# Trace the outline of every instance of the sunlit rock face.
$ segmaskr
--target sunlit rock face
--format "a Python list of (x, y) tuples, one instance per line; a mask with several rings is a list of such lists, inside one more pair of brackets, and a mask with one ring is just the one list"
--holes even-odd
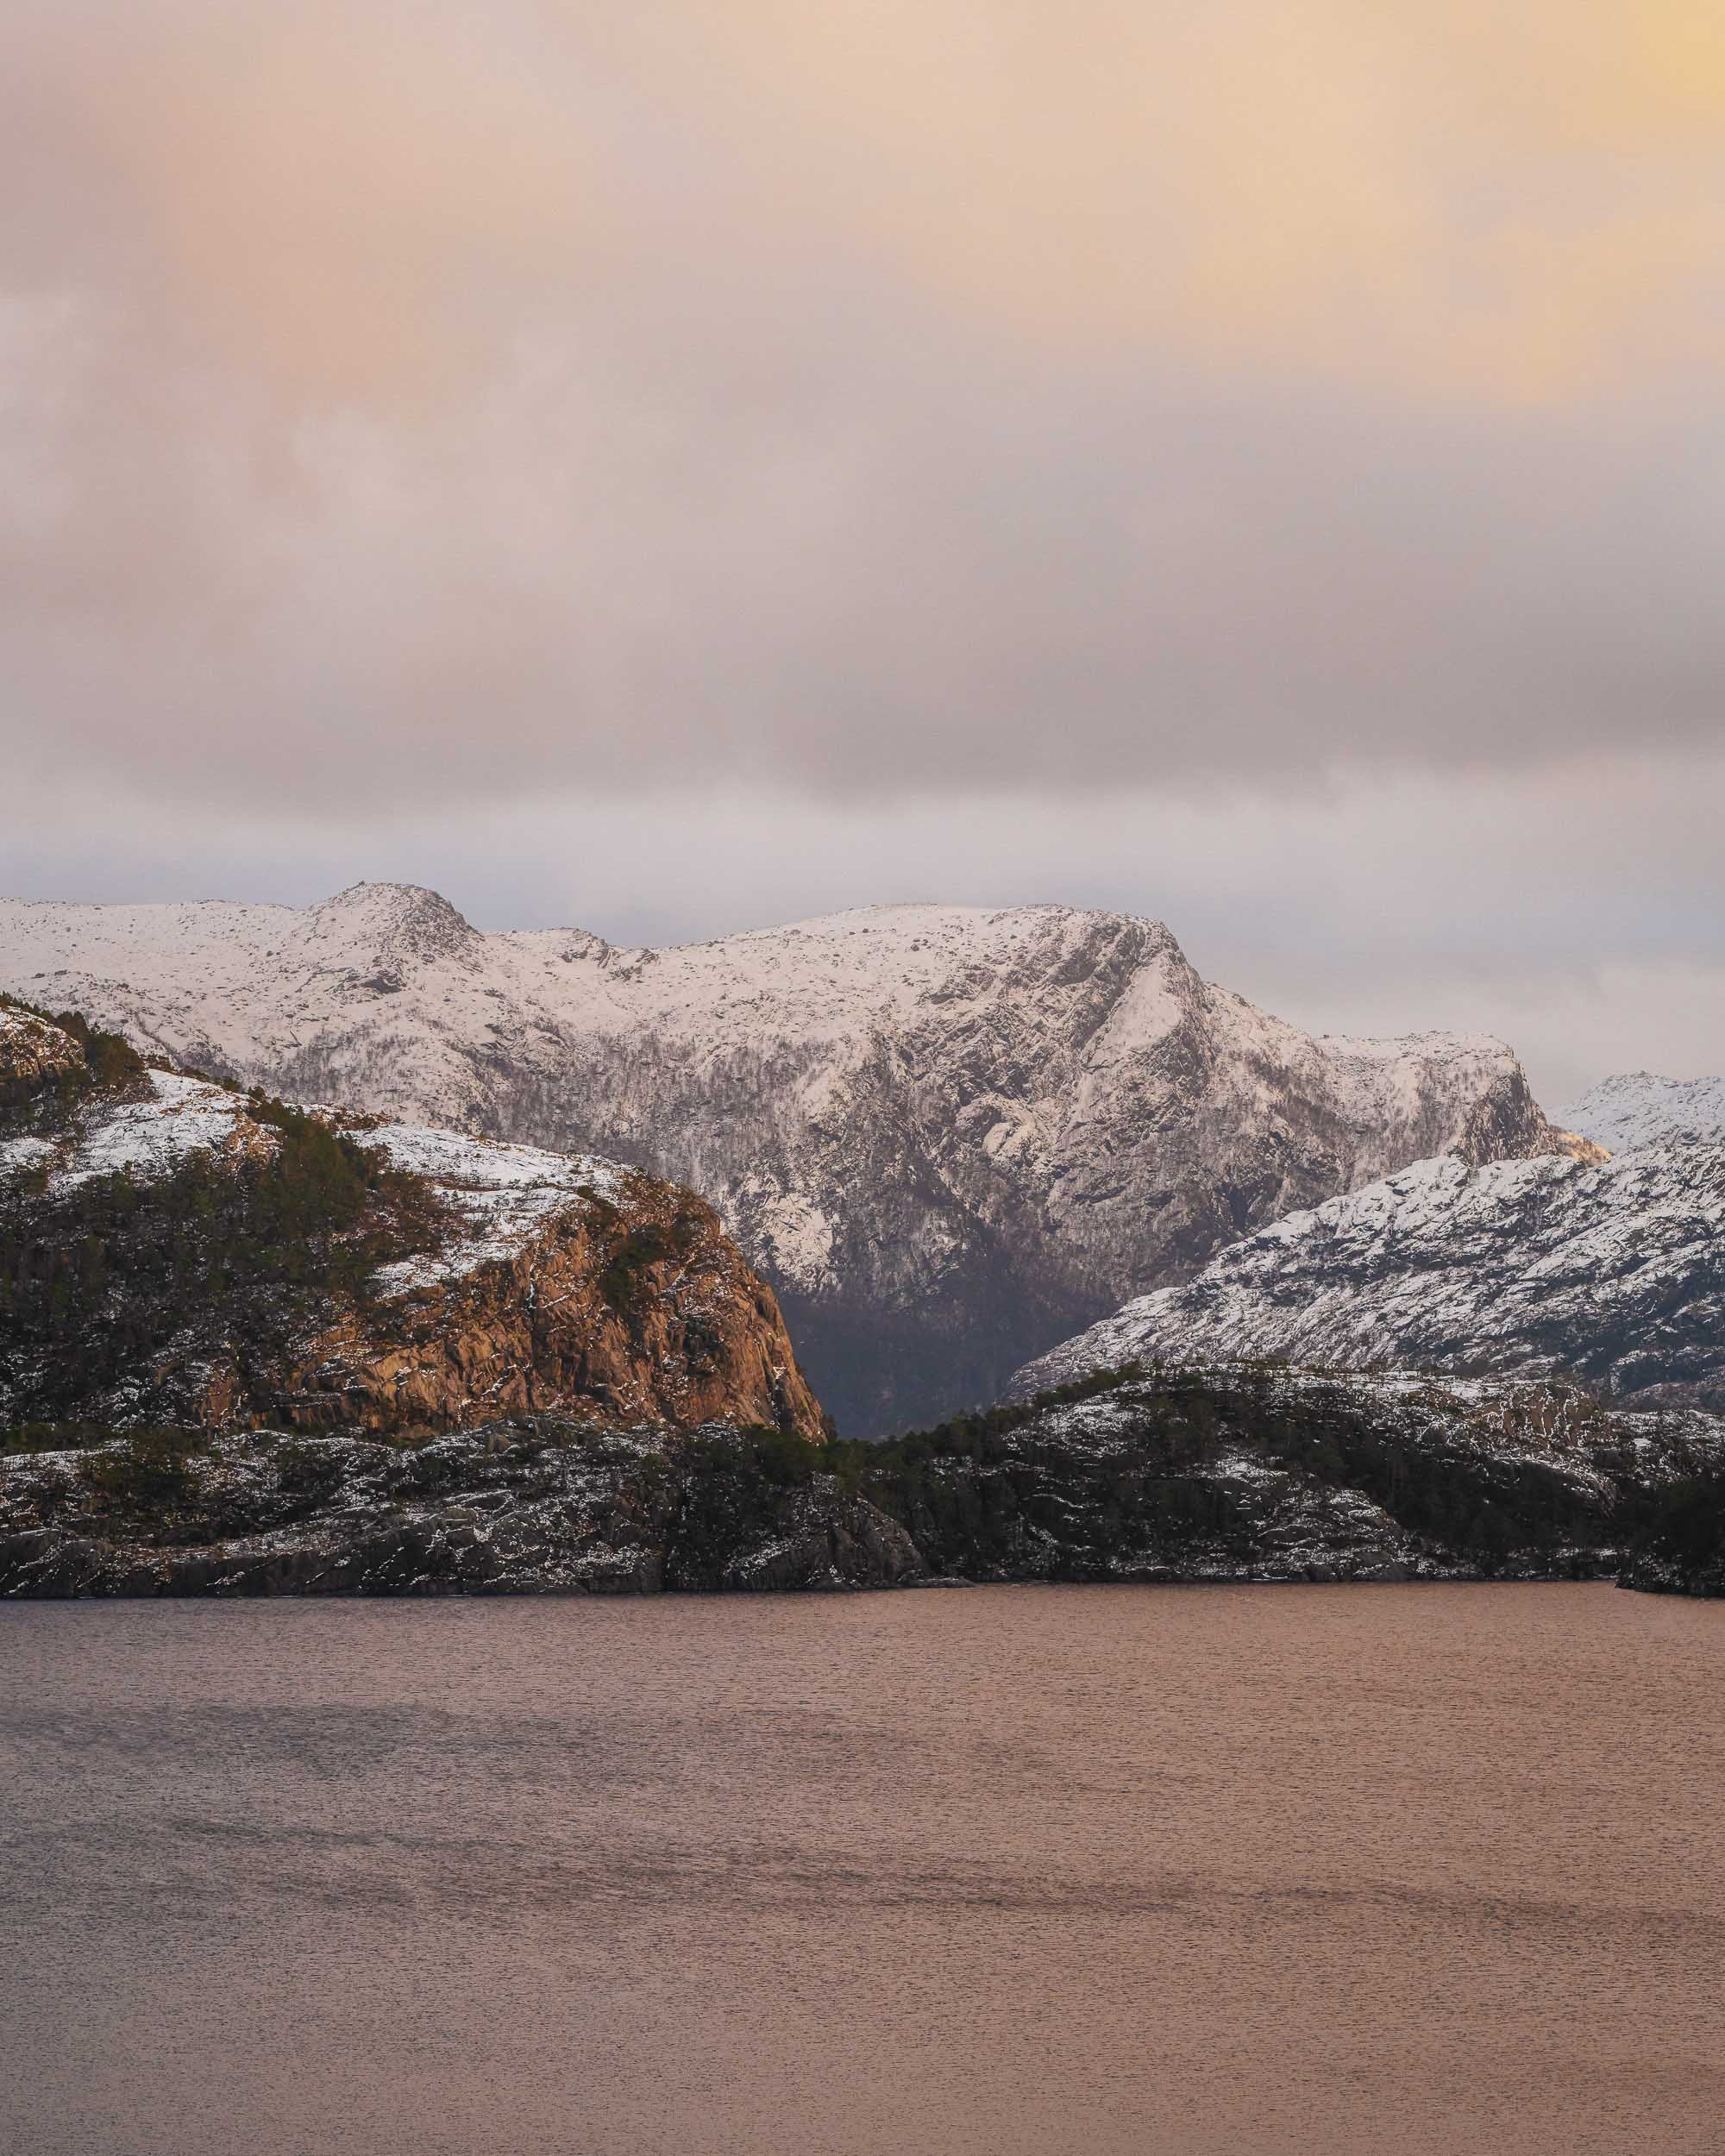
[(33, 1100), (56, 1081), (81, 1069), (85, 1059), (78, 1044), (60, 1027), (32, 1012), (0, 1008), (0, 1094), (9, 1105)]
[(621, 950), (580, 931), (481, 935), (434, 893), (361, 885), (317, 907), (0, 906), (0, 981), (39, 1000), (76, 1004), (184, 1059), (288, 1095), (633, 1162), (705, 1194), (782, 1299), (801, 1353), (842, 1427), (867, 1434), (993, 1395), (1019, 1363), (1132, 1295), (1195, 1271), (1220, 1247), (1275, 1219), (1434, 1154), (1474, 1162), (1534, 1154), (1557, 1144), (1511, 1052), (1492, 1039), (1431, 1034), (1387, 1041), (1311, 1037), (1200, 978), (1159, 923), (1065, 907), (878, 907), (680, 949)]

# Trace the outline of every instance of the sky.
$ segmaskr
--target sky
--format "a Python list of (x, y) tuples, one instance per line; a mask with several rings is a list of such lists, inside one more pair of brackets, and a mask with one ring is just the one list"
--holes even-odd
[(1487, 1029), (1511, 1040), (1552, 1106), (1607, 1070), (1725, 1069), (1725, 9), (1701, 0), (8, 0), (0, 159), (0, 890), (19, 897), (316, 899), (363, 876), (430, 884), (484, 927), (578, 923), (624, 941), (682, 939), (877, 899), (1068, 900), (1164, 918), (1204, 971), (1315, 1030)]

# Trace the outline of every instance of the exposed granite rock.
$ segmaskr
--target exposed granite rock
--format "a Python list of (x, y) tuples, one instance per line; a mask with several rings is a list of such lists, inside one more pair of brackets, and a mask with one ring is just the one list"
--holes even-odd
[(253, 1388), (250, 1411), (265, 1420), (279, 1415), (297, 1428), (418, 1432), (465, 1427), (478, 1414), (519, 1414), (586, 1407), (624, 1421), (650, 1413), (673, 1414), (680, 1426), (731, 1415), (821, 1438), (825, 1417), (800, 1372), (772, 1292), (748, 1269), (709, 1206), (650, 1178), (631, 1175), (624, 1183), (623, 1236), (661, 1225), (668, 1238), (665, 1253), (639, 1266), (629, 1296), (607, 1300), (618, 1233), (613, 1220), (564, 1215), (518, 1254), (467, 1278), (361, 1305), (310, 1340), (271, 1387)]
[(1587, 1167), (1603, 1167), (1612, 1156), (1610, 1150), (1595, 1140), (1573, 1131), (1554, 1127), (1549, 1132), (1549, 1143), (1543, 1150), (1564, 1156)]
[(32, 1100), (55, 1081), (83, 1070), (85, 1060), (81, 1045), (61, 1028), (32, 1012), (0, 1007), (0, 1100), (10, 1103)]

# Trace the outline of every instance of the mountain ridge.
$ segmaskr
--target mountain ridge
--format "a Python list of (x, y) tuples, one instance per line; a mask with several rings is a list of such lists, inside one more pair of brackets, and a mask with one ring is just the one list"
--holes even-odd
[(1684, 1145), (1725, 1140), (1725, 1077), (1710, 1075), (1681, 1081), (1644, 1071), (1614, 1075), (1600, 1080), (1557, 1118), (1565, 1126), (1616, 1152), (1652, 1145)]
[(75, 1004), (182, 1061), (292, 1097), (624, 1160), (702, 1192), (779, 1293), (812, 1376), (845, 1428), (875, 1432), (992, 1396), (1024, 1357), (1137, 1293), (1197, 1270), (1220, 1246), (1276, 1217), (1437, 1153), (1479, 1162), (1560, 1148), (1511, 1051), (1487, 1036), (1313, 1037), (1200, 977), (1161, 922), (1067, 906), (882, 906), (665, 949), (620, 949), (583, 930), (480, 932), (435, 892), (372, 883), (308, 909), (220, 904), (136, 908), (0, 902), (0, 982), (34, 999)]
[(83, 1595), (455, 1595), (806, 1589), (1013, 1581), (1120, 1583), (1616, 1578), (1625, 1586), (1703, 1595), (1725, 1593), (1717, 1532), (1725, 1510), (1725, 1422), (1699, 1413), (1624, 1414), (1571, 1387), (1216, 1366), (1155, 1373), (1116, 1371), (1015, 1408), (1000, 1408), (882, 1445), (810, 1445), (786, 1434), (729, 1428), (607, 1430), (545, 1415), (493, 1422), (416, 1447), (254, 1430), (210, 1439), (166, 1431), (0, 1448), (0, 1598)]
[(1386, 1364), (1532, 1377), (1575, 1376), (1636, 1404), (1689, 1401), (1725, 1407), (1725, 1144), (1628, 1150), (1597, 1164), (1558, 1156), (1472, 1166), (1454, 1158), (1421, 1162), (1366, 1188), (1293, 1213), (1220, 1252), (1191, 1280), (1136, 1300), (1017, 1372), (1008, 1392), (1020, 1397), (1128, 1359), (1245, 1357), (1358, 1366)]

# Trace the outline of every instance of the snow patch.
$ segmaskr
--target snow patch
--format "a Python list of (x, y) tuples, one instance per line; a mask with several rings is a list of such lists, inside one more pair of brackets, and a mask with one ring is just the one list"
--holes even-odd
[(16, 1175), (28, 1174), (52, 1158), (58, 1149), (52, 1140), (28, 1135), (0, 1141), (0, 1177), (9, 1178)]
[(425, 1178), (438, 1189), (457, 1219), (457, 1232), (442, 1249), (380, 1269), (373, 1285), (385, 1296), (396, 1297), (473, 1274), (486, 1263), (511, 1262), (561, 1214), (597, 1198), (614, 1204), (622, 1199), (625, 1170), (595, 1156), (564, 1155), (479, 1138), (461, 1132), (405, 1124), (392, 1124), (355, 1133), (362, 1143), (380, 1149), (395, 1169)]
[(51, 1177), (52, 1190), (72, 1189), (104, 1175), (124, 1171), (147, 1181), (172, 1175), (196, 1153), (230, 1151), (241, 1141), (242, 1131), (253, 1144), (258, 1136), (248, 1123), (245, 1100), (204, 1081), (153, 1070), (148, 1075), (150, 1094), (141, 1100), (116, 1103), (91, 1113)]

